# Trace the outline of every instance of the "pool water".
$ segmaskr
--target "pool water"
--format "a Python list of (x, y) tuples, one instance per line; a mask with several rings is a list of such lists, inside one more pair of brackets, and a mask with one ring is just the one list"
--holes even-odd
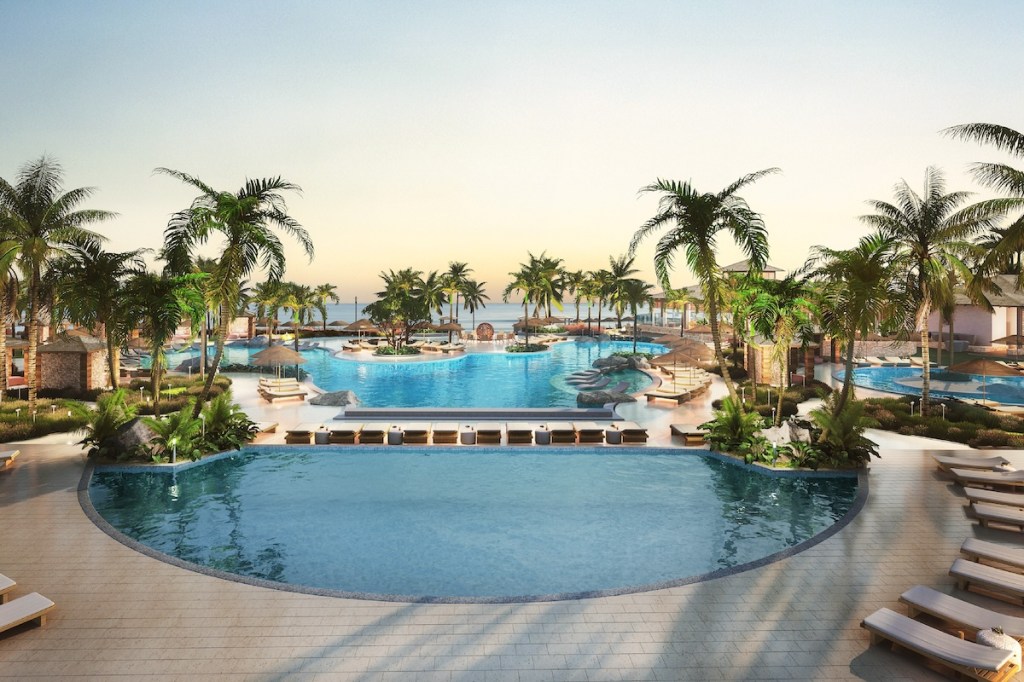
[[(1024, 376), (1002, 376), (958, 375), (954, 381), (942, 370), (933, 369), (930, 376), (930, 393), (933, 397), (984, 398), (1011, 405), (1024, 405)], [(858, 386), (898, 394), (920, 396), (922, 369), (914, 367), (860, 367), (853, 370), (853, 381)], [(838, 371), (836, 378), (842, 379), (843, 373)], [(968, 377), (969, 381), (959, 380)]]
[[(471, 352), (425, 360), (367, 360), (362, 352), (336, 356), (330, 351), (335, 344), (339, 349), (344, 339), (330, 339), (326, 350), (317, 349), (301, 352), (308, 362), (302, 366), (318, 387), (326, 391), (353, 390), (364, 407), (575, 407), (578, 389), (565, 382), (570, 374), (592, 367), (593, 361), (619, 351), (632, 351), (633, 342), (590, 341), (571, 341), (554, 344), (549, 351), (537, 353)], [(638, 392), (650, 386), (652, 380), (642, 372), (629, 370), (608, 375), (612, 380), (610, 385), (628, 380), (627, 392)], [(251, 350), (244, 348), (225, 348), (225, 363), (248, 363)], [(175, 367), (183, 361), (196, 356), (198, 351), (168, 354), (168, 367)], [(639, 352), (661, 353), (665, 349), (660, 345), (640, 343)]]
[(495, 598), (574, 594), (639, 587), (694, 576), (760, 559), (802, 542), (832, 526), (847, 513), (858, 493), (854, 477), (774, 477), (715, 459), (675, 450), (530, 450), (467, 448), (432, 449), (259, 446), (173, 474), (165, 470), (140, 473), (97, 469), (89, 490), (94, 508), (120, 532), (156, 550), (199, 565), (254, 578), (370, 596)]

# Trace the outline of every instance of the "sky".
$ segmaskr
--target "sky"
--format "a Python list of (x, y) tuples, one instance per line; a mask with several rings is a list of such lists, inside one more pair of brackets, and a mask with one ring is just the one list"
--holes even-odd
[[(657, 212), (657, 197), (638, 190), (660, 178), (692, 182), (699, 191), (716, 192), (744, 174), (769, 167), (782, 169), (740, 192), (768, 226), (772, 265), (788, 270), (801, 266), (813, 245), (849, 248), (868, 230), (858, 219), (871, 199), (890, 200), (901, 179), (919, 190), (928, 165), (944, 169), (950, 190), (985, 192), (966, 173), (970, 161), (1011, 161), (999, 151), (942, 135), (950, 125), (980, 121), (1024, 129), (1024, 62), (1019, 53), (1020, 2), (783, 1), (659, 2), (262, 2), (0, 0), (4, 106), (0, 108), (0, 177), (14, 182), (20, 166), (47, 153), (65, 168), (65, 188), (96, 187), (87, 207), (116, 211), (119, 217), (99, 226), (111, 251), (160, 247), (169, 216), (187, 206), (196, 193), (178, 180), (152, 172), (162, 166), (195, 175), (217, 189), (236, 192), (248, 178), (281, 177), (303, 188), (288, 198), (288, 212), (308, 230), (317, 252), (311, 263), (287, 236), (288, 280), (310, 285), (333, 283), (344, 301), (367, 300), (380, 288), (379, 272), (407, 268), (444, 271), (452, 261), (466, 262), (494, 302), (531, 252), (561, 258), (568, 269), (596, 270), (626, 252), (634, 231)], [(636, 252), (641, 276), (654, 283), (652, 238)], [(719, 259), (725, 265), (743, 257), (723, 234)], [(671, 277), (675, 287), (693, 283), (693, 276), (682, 266)]]

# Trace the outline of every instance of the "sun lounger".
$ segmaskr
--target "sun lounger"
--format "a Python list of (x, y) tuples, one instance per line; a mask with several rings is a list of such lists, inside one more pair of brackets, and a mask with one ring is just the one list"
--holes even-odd
[(656, 399), (672, 400), (681, 405), (695, 395), (694, 391), (690, 390), (672, 391), (655, 390), (650, 391), (645, 394), (648, 402), (652, 402)]
[(706, 438), (708, 430), (699, 428), (698, 426), (690, 424), (672, 424), (670, 428), (672, 436), (681, 436), (684, 440), (684, 445), (701, 447), (706, 444)]
[(459, 424), (452, 422), (442, 422), (432, 424), (432, 439), (434, 444), (454, 444), (458, 442)]
[(1007, 545), (991, 542), (969, 537), (963, 542), (960, 551), (968, 560), (980, 563), (989, 562), (998, 564), (1006, 570), (1010, 567), (1019, 572), (1024, 568), (1024, 547)]
[(16, 582), (10, 578), (1, 574), (0, 575), (0, 604), (3, 604), (7, 601), (8, 595), (16, 586)]
[[(923, 367), (924, 363), (922, 357), (917, 357), (911, 356), (909, 360), (912, 366), (919, 367)], [(936, 367), (937, 363), (933, 361), (929, 361), (929, 367)]]
[(384, 423), (367, 423), (362, 425), (358, 437), (359, 444), (384, 444), (385, 435), (390, 429), (390, 424)]
[(20, 450), (12, 450), (0, 452), (0, 471), (13, 466), (15, 459), (20, 455)]
[(284, 387), (280, 388), (266, 387), (260, 387), (258, 390), (259, 394), (266, 400), (272, 403), (278, 400), (285, 400), (292, 399), (305, 400), (307, 392), (298, 387), (292, 388)]
[(47, 614), (55, 607), (55, 603), (38, 593), (31, 593), (0, 605), (0, 633), (27, 622), (34, 621), (40, 626), (44, 626)]
[(937, 455), (933, 457), (941, 470), (948, 471), (953, 468), (968, 469), (993, 470), (999, 470), (1006, 471), (1010, 461), (998, 456), (988, 457), (965, 457), (953, 455)]
[(485, 422), (477, 424), (476, 429), (476, 440), (477, 444), (501, 444), (501, 436), (503, 429), (501, 423)]
[(911, 362), (907, 359), (896, 356), (884, 356), (884, 359), (886, 362), (895, 366), (910, 366)]
[(254, 422), (254, 423), (258, 430), (257, 433), (276, 433), (278, 426), (277, 422), (262, 421), (260, 422)]
[(958, 588), (965, 591), (972, 589), (976, 591), (1020, 605), (1024, 604), (1024, 575), (1019, 574), (983, 564), (973, 562), (958, 558), (954, 562), (949, 571), (949, 575), (956, 578)]
[(614, 422), (609, 428), (618, 431), (621, 435), (621, 444), (645, 444), (649, 438), (647, 429), (632, 421)]
[(611, 378), (606, 376), (593, 381), (576, 384), (577, 388), (584, 390), (596, 390), (604, 387), (611, 383)]
[(1024, 510), (1014, 507), (979, 502), (973, 505), (974, 515), (982, 527), (990, 527), (991, 522), (1015, 528), (1024, 533)]
[(605, 428), (594, 422), (574, 422), (572, 425), (577, 435), (577, 439), (580, 444), (586, 444), (603, 443), (605, 440)]
[(533, 444), (533, 427), (526, 423), (508, 422), (506, 425), (506, 432), (507, 442), (509, 445), (518, 444)]
[(879, 357), (875, 356), (865, 356), (865, 360), (871, 365), (876, 366), (883, 366), (892, 365), (892, 363), (886, 361)]
[(262, 386), (277, 388), (282, 387), (295, 387), (299, 386), (299, 382), (296, 378), (288, 377), (277, 378), (265, 377), (261, 377), (259, 380), (259, 385)]
[(964, 488), (965, 495), (971, 503), (977, 502), (981, 502), (1024, 508), (1024, 494), (990, 490), (981, 488)]
[(345, 423), (341, 424), (334, 424), (329, 427), (329, 435), (328, 440), (329, 444), (355, 444), (358, 435), (363, 425), (359, 423)]
[(1019, 489), (1024, 487), (1024, 471), (990, 471), (956, 468), (952, 468), (950, 472), (959, 484), (970, 486), (1007, 487), (1013, 489)]
[(416, 423), (405, 424), (401, 428), (403, 435), (403, 442), (406, 444), (427, 444), (430, 436), (430, 423)]
[(548, 422), (546, 426), (550, 434), (551, 444), (572, 444), (576, 443), (576, 432), (572, 422)]
[(1016, 639), (1024, 638), (1024, 618), (1007, 615), (981, 607), (925, 586), (917, 585), (907, 590), (900, 596), (899, 601), (907, 605), (910, 617), (915, 618), (924, 614), (961, 629), (973, 640), (979, 630), (990, 629), (1001, 626), (1006, 634)]
[(319, 424), (304, 423), (297, 426), (291, 429), (286, 430), (285, 441), (286, 444), (311, 444), (312, 442), (314, 433), (320, 428)]
[(1008, 680), (1018, 673), (1020, 668), (1011, 663), (1012, 652), (967, 641), (926, 625), (887, 608), (881, 608), (864, 619), (860, 625), (871, 633), (871, 643), (890, 642), (893, 646), (908, 649), (928, 659), (953, 671), (978, 680)]

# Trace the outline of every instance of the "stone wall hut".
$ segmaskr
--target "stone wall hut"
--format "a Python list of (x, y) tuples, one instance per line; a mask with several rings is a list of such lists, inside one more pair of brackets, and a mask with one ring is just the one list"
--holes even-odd
[(111, 385), (106, 364), (106, 345), (102, 340), (86, 335), (67, 335), (38, 348), (39, 388), (44, 389), (86, 391)]

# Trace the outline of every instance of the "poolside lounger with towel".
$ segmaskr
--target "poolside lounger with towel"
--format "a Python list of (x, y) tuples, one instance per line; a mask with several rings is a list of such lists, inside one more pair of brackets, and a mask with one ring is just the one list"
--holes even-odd
[(0, 605), (0, 633), (27, 622), (36, 621), (41, 626), (45, 625), (46, 616), (55, 606), (54, 602), (38, 593), (31, 593)]
[(900, 596), (899, 601), (907, 605), (910, 616), (914, 618), (923, 613), (944, 622), (966, 630), (973, 640), (979, 630), (991, 629), (997, 626), (1002, 628), (1006, 634), (1018, 640), (1024, 637), (1024, 618), (1007, 615), (981, 607), (925, 586), (917, 585), (907, 590)]
[(957, 585), (959, 589), (966, 591), (972, 588), (985, 594), (1020, 605), (1024, 604), (1024, 575), (977, 563), (958, 558), (954, 562), (949, 571), (949, 575), (957, 579)]
[(547, 428), (550, 433), (551, 444), (574, 444), (576, 441), (576, 431), (571, 422), (547, 422)]
[(1011, 663), (1012, 652), (971, 642), (921, 623), (887, 608), (881, 608), (864, 619), (860, 625), (871, 633), (871, 643), (889, 642), (896, 647), (908, 649), (953, 671), (978, 680), (1002, 681), (1010, 679), (1019, 672), (1019, 667)]
[(1, 574), (0, 575), (0, 605), (6, 602), (9, 592), (13, 590), (16, 586), (16, 582), (10, 578)]
[(574, 422), (573, 427), (577, 435), (578, 442), (581, 444), (588, 444), (603, 443), (605, 440), (605, 428), (594, 422)]
[(998, 486), (1007, 487), (1015, 489), (1024, 488), (1024, 471), (990, 471), (953, 468), (949, 471), (961, 485), (986, 486), (994, 487)]
[(613, 429), (621, 433), (621, 444), (645, 444), (649, 438), (647, 429), (632, 421), (624, 421), (622, 422), (616, 422), (610, 425), (609, 430)]
[(960, 551), (967, 559), (982, 564), (982, 560), (998, 564), (1002, 567), (1011, 567), (1019, 572), (1024, 566), (1024, 547), (1007, 545), (991, 542), (969, 537), (962, 544)]
[(501, 436), (503, 429), (501, 424), (492, 422), (483, 422), (476, 425), (476, 444), (501, 444)]
[(508, 422), (506, 425), (507, 442), (509, 445), (518, 444), (533, 444), (533, 427), (527, 423)]
[(367, 423), (363, 425), (359, 432), (358, 442), (361, 444), (384, 444), (385, 435), (390, 429), (390, 424), (375, 422), (373, 423)]
[(13, 466), (15, 459), (20, 455), (20, 450), (12, 450), (0, 452), (0, 470)]
[(332, 424), (329, 428), (329, 437), (328, 442), (331, 444), (355, 444), (357, 436), (362, 428), (362, 424), (358, 423), (343, 423), (341, 424)]
[(989, 527), (993, 522), (998, 524), (1015, 528), (1019, 531), (1024, 532), (1024, 510), (1009, 506), (977, 502), (973, 504), (974, 514), (982, 527)]
[(432, 439), (434, 444), (454, 444), (458, 442), (459, 426), (456, 422), (441, 422), (432, 424)]
[(258, 393), (266, 400), (272, 403), (278, 400), (298, 399), (304, 401), (308, 391), (303, 390), (297, 383), (293, 386), (284, 386), (280, 387), (266, 386), (259, 386)]
[(933, 457), (941, 470), (948, 471), (953, 468), (989, 470), (1011, 470), (1006, 468), (1009, 464), (1009, 461), (999, 456), (987, 457), (965, 457), (953, 455), (937, 455)]
[(286, 444), (311, 444), (313, 439), (313, 434), (320, 428), (319, 424), (304, 423), (290, 429), (286, 430), (285, 441)]
[(403, 433), (403, 442), (406, 444), (424, 444), (428, 443), (430, 432), (430, 423), (413, 422), (402, 426), (401, 429)]

